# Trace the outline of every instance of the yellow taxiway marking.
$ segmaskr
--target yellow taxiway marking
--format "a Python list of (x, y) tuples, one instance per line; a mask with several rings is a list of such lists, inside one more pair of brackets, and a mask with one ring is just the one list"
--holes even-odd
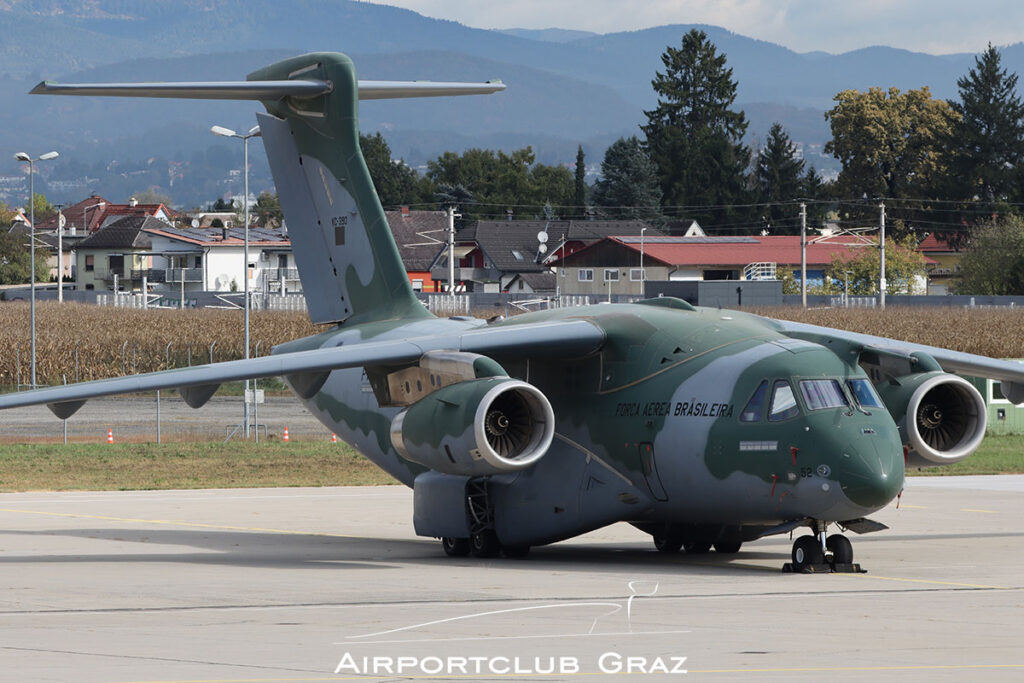
[(983, 589), (1004, 590), (1010, 590), (1010, 587), (944, 581), (882, 576), (867, 574), (835, 573), (834, 576), (856, 577), (864, 580), (873, 579), (901, 582), (918, 583), (936, 585)]
[(224, 530), (270, 533), (292, 535), (315, 536), (361, 539), (368, 537), (352, 535), (294, 530), (286, 530), (270, 528), (222, 525), (192, 522), (181, 520), (166, 520), (131, 518), (101, 515), (93, 515), (77, 513), (63, 513), (32, 510), (0, 508), (0, 512), (56, 517), (85, 519), (159, 525), (178, 526)]
[(965, 512), (981, 513), (992, 514), (998, 514), (998, 512), (993, 510), (961, 508), (960, 511)]

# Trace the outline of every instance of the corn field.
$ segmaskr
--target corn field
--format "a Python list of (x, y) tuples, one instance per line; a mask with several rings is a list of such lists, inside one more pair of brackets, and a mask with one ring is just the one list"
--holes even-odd
[[(56, 384), (76, 381), (76, 352), (78, 377), (80, 381), (181, 367), (209, 362), (212, 344), (214, 362), (243, 358), (243, 311), (237, 310), (200, 309), (196, 310), (138, 310), (69, 303), (37, 302), (36, 311), (37, 361), (37, 383)], [(30, 367), (29, 303), (24, 302), (0, 303), (0, 385), (28, 384)], [(322, 329), (311, 324), (306, 312), (251, 312), (250, 327), (253, 355), (258, 341), (260, 355), (267, 355), (273, 345), (318, 332)]]
[(805, 310), (795, 307), (757, 309), (753, 312), (771, 317), (903, 340), (998, 358), (1024, 358), (1024, 310), (1016, 308), (994, 308), (988, 309), (966, 308), (889, 307), (883, 310), (873, 309), (848, 309), (838, 308)]
[[(76, 381), (76, 351), (78, 381), (168, 369), (209, 362), (212, 344), (214, 362), (243, 358), (243, 314), (236, 310), (138, 310), (67, 303), (39, 302), (37, 306), (37, 380), (42, 385)], [(949, 348), (999, 358), (1024, 358), (1024, 311), (1017, 309), (986, 309), (891, 307), (886, 309), (803, 309), (786, 307), (753, 311), (763, 315)], [(0, 303), (0, 385), (27, 384), (29, 376), (29, 304), (24, 302)], [(268, 354), (271, 346), (324, 330), (310, 323), (306, 313), (266, 311), (251, 313), (251, 336), (254, 352), (258, 341), (260, 355)]]

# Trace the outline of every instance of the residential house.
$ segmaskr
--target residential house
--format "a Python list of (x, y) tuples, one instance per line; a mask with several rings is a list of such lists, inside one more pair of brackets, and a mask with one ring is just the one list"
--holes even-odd
[[(634, 236), (611, 236), (554, 262), (562, 293), (585, 295), (642, 295), (644, 280), (742, 280), (781, 279), (782, 270), (790, 270), (796, 279), (800, 278), (801, 250), (799, 236), (726, 236), (706, 237), (651, 236), (642, 240)], [(806, 260), (808, 283), (821, 282), (835, 257), (853, 256), (856, 249), (877, 248), (877, 244), (865, 238), (840, 235), (813, 239), (808, 243)]]
[(151, 282), (162, 283), (161, 289), (172, 294), (183, 288), (186, 292), (203, 291), (230, 292), (244, 290), (245, 277), (249, 277), (250, 291), (263, 294), (297, 292), (302, 290), (289, 239), (279, 229), (249, 228), (249, 263), (244, 265), (244, 246), (245, 236), (243, 228), (178, 228), (159, 222), (146, 231), (151, 241), (156, 268), (150, 274)]
[(385, 215), (412, 287), (416, 292), (441, 292), (444, 279), (433, 279), (431, 272), (431, 266), (440, 249), (444, 248), (447, 243), (448, 225), (447, 213), (443, 211), (410, 211), (407, 206), (398, 211), (386, 211)]
[(933, 232), (925, 237), (918, 245), (917, 251), (931, 260), (927, 273), (928, 279), (927, 294), (943, 295), (950, 294), (959, 281), (963, 251), (959, 248), (963, 241), (963, 235), (958, 233), (951, 233), (939, 234)]
[(76, 285), (78, 290), (99, 290), (114, 289), (115, 283), (117, 291), (130, 291), (141, 287), (141, 279), (152, 266), (152, 241), (146, 229), (167, 225), (164, 221), (148, 216), (124, 216), (89, 235), (78, 243), (76, 250)]
[[(501, 292), (525, 290), (531, 284), (517, 275), (532, 273), (544, 273), (551, 270), (551, 262), (565, 255), (571, 254), (611, 235), (661, 235), (662, 233), (638, 220), (598, 221), (557, 220), (553, 221), (475, 221), (456, 234), (455, 256), (458, 260), (456, 270), (456, 279), (466, 291)], [(430, 272), (435, 279), (447, 279), (448, 249), (443, 249), (436, 255)], [(543, 286), (540, 280), (535, 280), (536, 286)]]

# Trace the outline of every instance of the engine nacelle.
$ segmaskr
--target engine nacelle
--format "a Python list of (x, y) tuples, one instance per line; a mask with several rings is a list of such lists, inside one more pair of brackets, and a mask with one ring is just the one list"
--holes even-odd
[(481, 476), (524, 469), (538, 460), (547, 452), (554, 435), (554, 414), (549, 401), (538, 389), (527, 383), (507, 377), (490, 377), (459, 382), (442, 388), (419, 400), (394, 418), (390, 429), (392, 443), (402, 457), (442, 473), (469, 476)]
[(987, 409), (984, 399), (971, 383), (958, 376), (942, 372), (927, 372), (907, 375), (882, 383), (877, 388), (887, 408), (900, 429), (901, 437), (911, 450), (908, 459), (908, 466), (920, 467), (953, 464), (966, 458), (978, 448), (985, 434), (987, 425)]

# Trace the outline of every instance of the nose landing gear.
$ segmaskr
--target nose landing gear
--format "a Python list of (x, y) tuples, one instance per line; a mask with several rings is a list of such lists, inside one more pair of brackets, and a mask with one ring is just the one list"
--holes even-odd
[(792, 548), (792, 562), (783, 565), (783, 572), (804, 573), (866, 573), (859, 564), (854, 563), (852, 545), (848, 538), (840, 534), (827, 535), (826, 531), (828, 522), (813, 520), (812, 527), (816, 534), (802, 536), (796, 539)]

